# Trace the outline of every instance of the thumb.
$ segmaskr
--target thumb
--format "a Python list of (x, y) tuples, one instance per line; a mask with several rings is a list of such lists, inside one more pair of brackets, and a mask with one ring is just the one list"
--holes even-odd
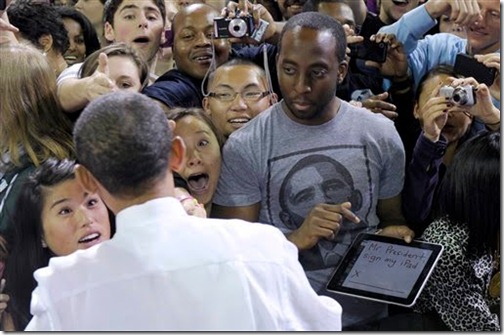
[(109, 76), (108, 57), (105, 53), (100, 53), (99, 55), (98, 62), (98, 66), (96, 70), (96, 72), (99, 72)]
[(388, 92), (383, 92), (381, 93), (376, 95), (370, 98), (374, 99), (383, 100), (384, 100), (388, 98)]

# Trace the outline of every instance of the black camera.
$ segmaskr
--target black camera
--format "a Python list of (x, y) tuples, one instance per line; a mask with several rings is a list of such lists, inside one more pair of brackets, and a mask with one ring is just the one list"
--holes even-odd
[(471, 106), (476, 103), (476, 99), (474, 89), (471, 85), (467, 85), (465, 86), (456, 86), (458, 87), (445, 86), (441, 87), (440, 92), (440, 96), (447, 97), (449, 98), (451, 102), (455, 105), (462, 106)]
[(230, 18), (220, 17), (214, 18), (214, 38), (241, 38), (247, 36), (252, 36), (254, 29), (254, 20), (252, 16), (248, 15), (243, 17), (239, 17), (239, 11), (236, 12), (235, 18)]
[(348, 46), (350, 50), (350, 57), (360, 59), (374, 61), (380, 63), (385, 62), (387, 54), (387, 50), (388, 46), (386, 43), (382, 42), (377, 43), (367, 40), (362, 41), (364, 42), (353, 44), (349, 44)]

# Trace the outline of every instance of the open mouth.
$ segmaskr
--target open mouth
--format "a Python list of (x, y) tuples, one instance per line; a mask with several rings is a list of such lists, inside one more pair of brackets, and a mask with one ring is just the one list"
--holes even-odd
[(79, 240), (78, 243), (81, 243), (86, 244), (91, 243), (98, 240), (101, 236), (101, 234), (96, 232), (94, 233), (90, 233), (92, 234), (87, 235)]
[(196, 174), (192, 175), (187, 178), (187, 182), (191, 193), (196, 194), (200, 194), (205, 193), (208, 189), (209, 179), (209, 175), (205, 173), (199, 173), (201, 174)]
[(408, 5), (409, 1), (407, 0), (395, 0), (391, 1), (394, 2), (392, 3), (398, 6), (404, 6)]
[(142, 44), (148, 44), (150, 41), (151, 40), (147, 37), (139, 37), (135, 39), (134, 38), (133, 43)]

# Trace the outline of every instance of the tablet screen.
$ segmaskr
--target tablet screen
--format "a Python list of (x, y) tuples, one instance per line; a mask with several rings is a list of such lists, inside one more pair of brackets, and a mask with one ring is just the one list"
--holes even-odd
[(328, 290), (374, 300), (406, 306), (413, 305), (431, 273), (443, 249), (442, 245), (423, 242), (415, 240), (410, 243), (394, 238), (373, 234), (363, 233), (358, 235), (336, 270), (327, 286)]

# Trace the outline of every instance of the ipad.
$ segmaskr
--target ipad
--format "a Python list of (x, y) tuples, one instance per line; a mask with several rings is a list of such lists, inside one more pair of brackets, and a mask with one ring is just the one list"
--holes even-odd
[(443, 251), (443, 245), (414, 240), (409, 244), (400, 239), (369, 233), (361, 233), (356, 238), (338, 266), (327, 285), (327, 289), (334, 292), (387, 303), (410, 307), (414, 304), (426, 283)]

